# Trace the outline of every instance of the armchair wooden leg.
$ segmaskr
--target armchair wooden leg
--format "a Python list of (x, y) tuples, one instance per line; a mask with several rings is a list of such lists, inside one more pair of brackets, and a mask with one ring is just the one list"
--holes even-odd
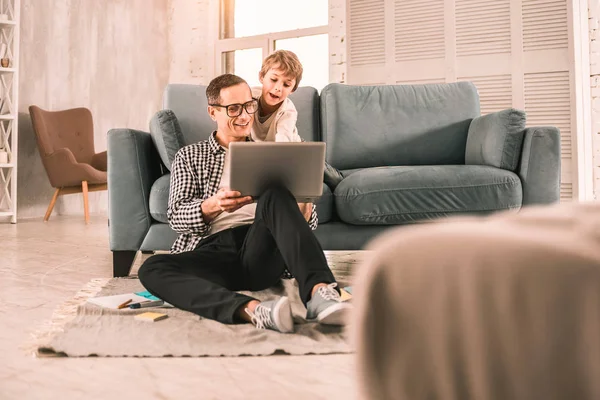
[(46, 222), (49, 220), (49, 216), (50, 217), (56, 202), (59, 195), (60, 189), (56, 189), (49, 205), (47, 209), (46, 213), (44, 217), (44, 222)]
[(89, 212), (88, 191), (88, 185), (87, 181), (82, 181), (82, 188), (84, 205), (84, 209), (85, 223), (89, 225)]
[(113, 277), (124, 277), (129, 275), (131, 268), (137, 252), (135, 251), (113, 251)]

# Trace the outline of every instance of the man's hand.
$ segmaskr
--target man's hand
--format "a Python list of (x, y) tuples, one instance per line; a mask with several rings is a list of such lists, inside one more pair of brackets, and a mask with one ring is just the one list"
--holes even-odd
[(298, 203), (299, 208), (306, 221), (309, 223), (312, 212), (312, 203)]
[(236, 191), (231, 191), (225, 188), (221, 188), (215, 195), (208, 198), (202, 204), (202, 210), (205, 222), (209, 223), (220, 214), (223, 212), (231, 213), (246, 205), (251, 204), (254, 199), (250, 196), (246, 196), (242, 197), (240, 192)]
[(216, 204), (218, 208), (221, 212), (227, 212), (231, 213), (246, 205), (253, 203), (253, 198), (249, 196), (242, 197), (240, 192), (236, 191), (231, 191), (227, 189), (222, 188), (215, 194)]

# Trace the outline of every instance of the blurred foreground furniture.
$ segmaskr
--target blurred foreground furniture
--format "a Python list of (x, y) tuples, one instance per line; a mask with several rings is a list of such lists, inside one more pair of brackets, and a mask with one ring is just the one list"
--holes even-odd
[(40, 155), (51, 184), (55, 191), (44, 218), (46, 223), (51, 214), (58, 196), (75, 193), (83, 193), (85, 222), (89, 223), (88, 191), (107, 190), (107, 152), (95, 153), (94, 145), (93, 122), (91, 112), (85, 108), (78, 108), (53, 112), (43, 110), (36, 106), (30, 106), (29, 109)]
[(358, 380), (362, 399), (459, 399), (463, 400), (600, 399), (600, 234), (600, 204), (579, 204), (528, 208), (517, 214), (473, 218), (390, 231), (379, 238), (372, 245), (372, 258), (359, 269), (354, 289), (357, 308), (354, 337), (357, 347)]

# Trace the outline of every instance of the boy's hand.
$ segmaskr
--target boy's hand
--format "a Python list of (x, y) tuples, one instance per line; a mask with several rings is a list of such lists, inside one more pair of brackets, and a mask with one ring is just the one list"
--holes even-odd
[(240, 192), (236, 191), (232, 191), (225, 188), (220, 188), (215, 196), (216, 205), (219, 211), (224, 212), (233, 212), (244, 206), (252, 203), (254, 199), (250, 196), (246, 196), (242, 197)]

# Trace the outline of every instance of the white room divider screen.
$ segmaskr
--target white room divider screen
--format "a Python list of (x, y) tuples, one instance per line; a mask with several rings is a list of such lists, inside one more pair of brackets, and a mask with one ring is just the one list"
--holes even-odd
[(481, 99), (482, 114), (512, 107), (526, 110), (528, 126), (553, 125), (561, 130), (562, 166), (561, 201), (570, 200), (577, 191), (577, 169), (576, 150), (577, 130), (575, 72), (573, 35), (568, 34), (573, 28), (573, 0), (349, 0), (347, 4), (348, 59), (347, 74), (349, 84), (371, 85), (377, 84), (453, 82), (467, 80), (477, 85)]

